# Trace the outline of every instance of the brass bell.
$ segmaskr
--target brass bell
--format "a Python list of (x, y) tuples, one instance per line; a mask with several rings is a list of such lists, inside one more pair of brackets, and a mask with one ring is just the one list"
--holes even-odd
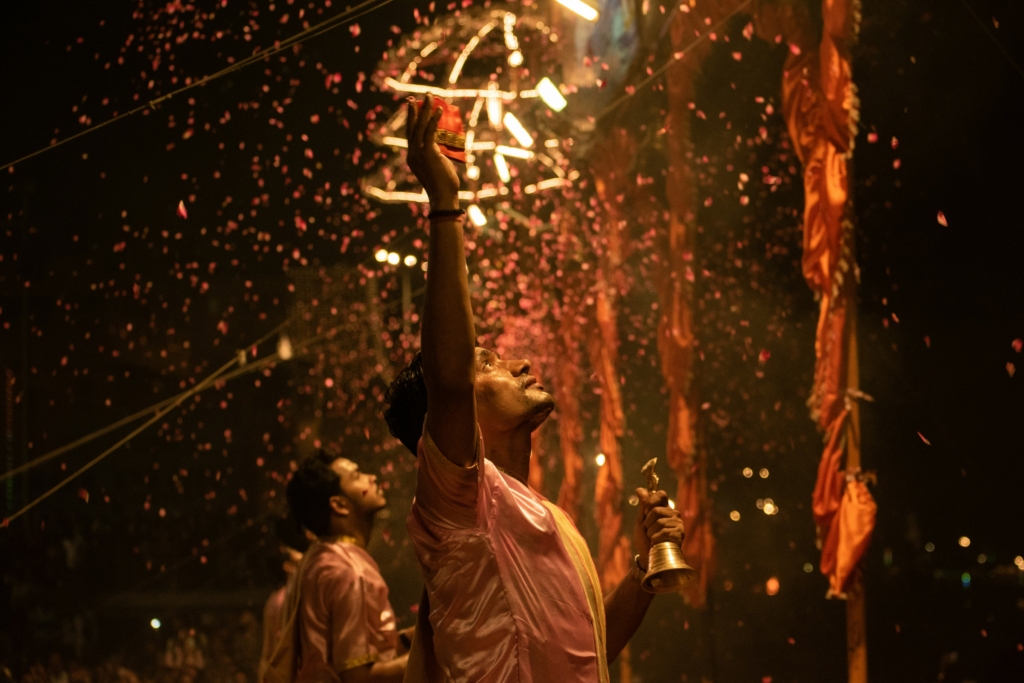
[[(676, 592), (690, 586), (697, 577), (697, 571), (685, 561), (680, 546), (672, 542), (662, 542), (651, 547), (648, 560), (648, 570), (641, 583), (642, 587), (646, 592), (657, 594)], [(641, 472), (647, 477), (647, 488), (650, 493), (658, 490), (659, 477), (654, 470), (658, 458), (653, 458), (646, 463)]]

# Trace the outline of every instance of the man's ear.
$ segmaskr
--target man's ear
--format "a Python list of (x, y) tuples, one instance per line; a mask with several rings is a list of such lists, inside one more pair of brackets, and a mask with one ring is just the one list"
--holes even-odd
[(346, 497), (339, 495), (330, 498), (329, 501), (330, 506), (333, 513), (346, 518), (351, 512), (351, 503)]

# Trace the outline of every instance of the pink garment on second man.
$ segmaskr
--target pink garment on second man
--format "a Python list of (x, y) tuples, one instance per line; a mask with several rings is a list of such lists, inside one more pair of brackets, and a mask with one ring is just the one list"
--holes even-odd
[(388, 588), (381, 575), (377, 564), (365, 550), (353, 544), (337, 540), (321, 539), (308, 549), (301, 566), (300, 591), (297, 620), (299, 651), (296, 683), (322, 683), (339, 680), (338, 672), (394, 657), (397, 644), (397, 635), (394, 613), (388, 598)]
[(605, 679), (603, 659), (597, 657), (594, 624), (584, 587), (560, 535), (552, 512), (545, 507), (543, 498), (484, 459), (482, 444), (478, 446), (478, 457), (484, 466), (459, 467), (444, 457), (425, 430), (418, 447), (419, 468), (416, 494), (407, 524), (424, 576), (429, 599), (434, 651), (449, 680), (459, 683), (593, 683)]

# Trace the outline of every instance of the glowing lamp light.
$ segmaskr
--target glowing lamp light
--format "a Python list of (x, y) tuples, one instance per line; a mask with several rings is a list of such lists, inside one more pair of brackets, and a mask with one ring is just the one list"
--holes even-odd
[(494, 156), (494, 164), (497, 172), (502, 181), (506, 183), (510, 182), (511, 177), (506, 159), (502, 154), (496, 153)]
[(731, 511), (729, 516), (732, 521), (739, 521), (741, 517), (741, 515), (738, 510), (735, 510)]
[(803, 566), (803, 570), (805, 573), (809, 573), (813, 572), (813, 565), (810, 563), (805, 563)]
[(534, 143), (533, 138), (511, 111), (506, 111), (502, 120), (503, 124), (516, 139), (522, 147), (531, 147)]
[(924, 547), (926, 552), (932, 553), (935, 549), (935, 545), (933, 543), (929, 542), (927, 543), (926, 543)]
[(961, 583), (964, 588), (970, 587), (971, 583), (971, 576), (969, 572), (964, 572), (961, 577)]
[(1024, 557), (1019, 555), (1015, 557), (1014, 562), (1018, 569), (1024, 571)]
[(962, 536), (958, 539), (958, 543), (961, 547), (966, 548), (970, 546), (971, 540), (966, 536)]
[(391, 252), (387, 254), (387, 262), (391, 265), (398, 265), (400, 261), (400, 255), (395, 252)]
[(388, 251), (384, 249), (380, 249), (376, 251), (374, 256), (376, 261), (382, 263), (388, 260)]
[(751, 478), (753, 475), (753, 470), (748, 467), (743, 469), (742, 473), (745, 478)]
[(281, 335), (278, 341), (277, 348), (277, 352), (281, 360), (290, 360), (293, 356), (293, 349), (289, 337), (286, 335)]
[(562, 5), (575, 13), (587, 21), (596, 21), (599, 15), (597, 10), (581, 0), (556, 0)]
[(474, 165), (467, 168), (467, 178), (474, 180), (479, 179), (480, 175), (480, 171), (479, 167)]
[(149, 622), (151, 627), (155, 630), (160, 629), (162, 625), (161, 621), (157, 618), (154, 618)]
[(776, 577), (772, 577), (767, 580), (766, 585), (766, 593), (770, 596), (774, 596), (778, 594), (780, 587), (779, 581)]
[(502, 145), (495, 146), (495, 152), (504, 156), (525, 159), (529, 159), (534, 156), (533, 152), (524, 149)]
[(521, 51), (515, 50), (509, 55), (508, 60), (508, 64), (513, 67), (518, 67), (522, 65), (523, 61), (523, 55)]
[(763, 479), (768, 478), (769, 474), (769, 470), (766, 468), (761, 468), (759, 471), (759, 476)]
[(774, 515), (778, 513), (778, 506), (775, 505), (771, 499), (765, 499), (762, 508), (763, 512), (767, 515)]
[(418, 260), (416, 256), (411, 254), (404, 257), (403, 262), (406, 267), (411, 267), (415, 266)]
[(482, 227), (487, 223), (487, 219), (484, 213), (477, 204), (470, 204), (467, 209), (467, 215), (475, 227)]
[(536, 89), (540, 97), (545, 104), (554, 111), (559, 112), (563, 110), (567, 105), (567, 101), (553, 82), (548, 77), (544, 77), (537, 85)]
[(606, 457), (603, 453), (599, 453), (595, 459), (597, 466), (602, 467), (606, 464)]

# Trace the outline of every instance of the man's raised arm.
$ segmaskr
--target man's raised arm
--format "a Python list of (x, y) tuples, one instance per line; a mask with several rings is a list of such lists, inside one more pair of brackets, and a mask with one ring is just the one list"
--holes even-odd
[(459, 180), (454, 164), (441, 153), (435, 138), (441, 110), (435, 109), (433, 97), (429, 94), (420, 108), (411, 99), (408, 104), (407, 134), (409, 166), (426, 190), (434, 217), (431, 221), (428, 252), (429, 268), (421, 335), (423, 371), (428, 397), (427, 429), (438, 448), (450, 461), (461, 466), (471, 466), (474, 461), (476, 445), (476, 411), (474, 393), (475, 371), (475, 330), (469, 294), (461, 214), (457, 216)]

